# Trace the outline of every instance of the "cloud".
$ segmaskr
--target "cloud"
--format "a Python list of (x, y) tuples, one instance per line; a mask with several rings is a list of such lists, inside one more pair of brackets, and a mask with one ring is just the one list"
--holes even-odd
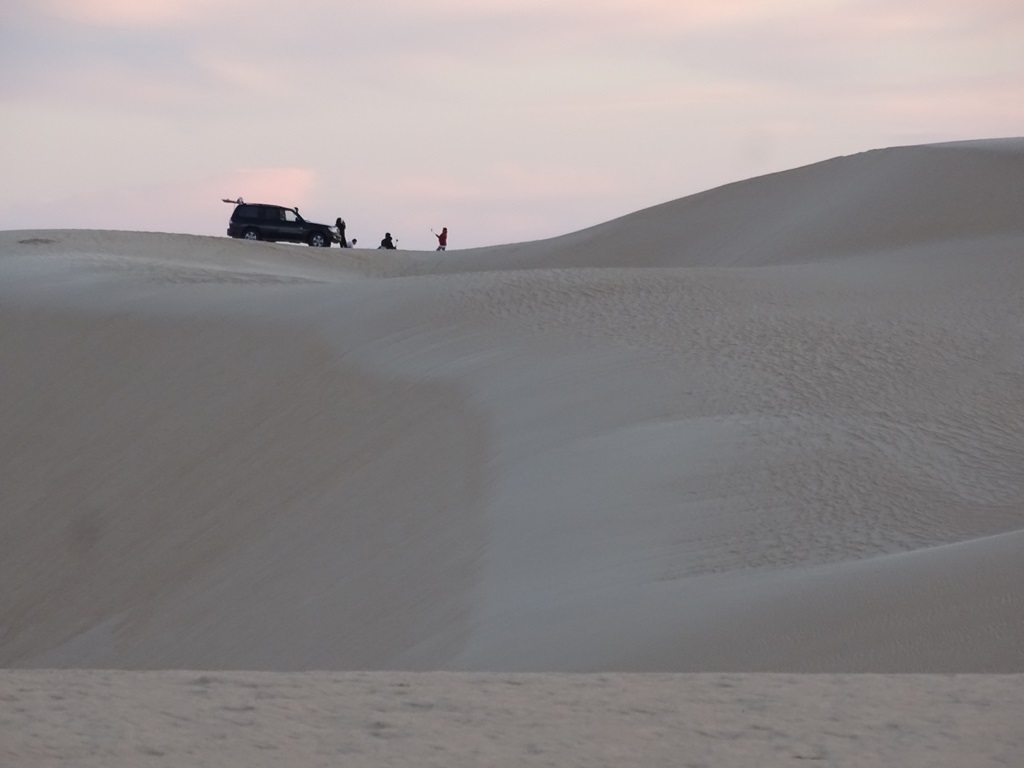
[(220, 202), (222, 198), (236, 199), (240, 197), (252, 202), (272, 202), (303, 208), (314, 199), (317, 177), (313, 170), (304, 168), (252, 168), (225, 173), (214, 177), (196, 178), (157, 184), (114, 186), (95, 189), (87, 193), (30, 203), (20, 202), (0, 208), (0, 229), (55, 229), (78, 228), (173, 232), (212, 235), (223, 235), (231, 208)]
[(1020, 81), (1004, 79), (977, 84), (964, 83), (932, 88), (908, 88), (877, 96), (863, 106), (877, 119), (891, 125), (933, 125), (963, 133), (978, 132), (980, 128), (987, 135), (1000, 132), (1000, 125), (1024, 125), (1024, 102), (1020, 98)]
[(41, 0), (41, 11), (52, 18), (94, 25), (120, 27), (152, 27), (192, 23), (203, 18), (214, 8), (224, 9), (240, 5), (239, 0)]
[(269, 92), (286, 93), (291, 87), (287, 74), (279, 68), (268, 65), (260, 61), (212, 50), (198, 52), (194, 57), (194, 61), (214, 82), (230, 91), (242, 91), (247, 93), (262, 94)]
[(507, 199), (548, 201), (552, 202), (569, 199), (604, 197), (618, 186), (610, 175), (600, 171), (551, 165), (531, 165), (512, 163), (500, 163), (485, 169), (479, 178), (469, 181), (465, 177), (408, 175), (382, 180), (370, 178), (358, 181), (363, 195), (388, 200), (462, 202)]
[[(442, 89), (455, 98), (494, 98), (486, 86), (490, 80), (518, 83), (521, 91), (569, 93), (588, 88), (620, 102), (653, 81), (703, 80), (706, 87), (741, 81), (821, 88), (892, 79), (927, 77), (929, 69), (943, 76), (967, 68), (977, 71), (1009, 66), (1013, 46), (1024, 46), (1024, 5), (1015, 0), (977, 0), (968, 6), (957, 0), (652, 0), (401, 0), (339, 5), (333, 0), (303, 0), (283, 8), (277, 0), (118, 0), (43, 0), (42, 8), (63, 20), (69, 34), (37, 33), (36, 47), (53, 50), (31, 62), (42, 71), (54, 71), (53, 82), (77, 70), (92, 76), (91, 92), (100, 95), (111, 66), (138, 72), (176, 96), (227, 100), (263, 87), (279, 88), (293, 106), (292, 94), (312, 86), (365, 95), (386, 92), (393, 97), (414, 98), (426, 88)], [(74, 24), (104, 25), (121, 35), (74, 32)], [(33, 72), (22, 67), (24, 81), (33, 80)], [(187, 35), (173, 25), (190, 24)], [(998, 45), (1002, 66), (990, 49)]]
[(227, 194), (217, 193), (224, 197), (234, 198), (241, 196), (252, 202), (279, 202), (280, 204), (300, 206), (309, 203), (317, 184), (317, 176), (315, 170), (308, 168), (256, 168), (254, 169), (242, 169), (204, 183), (204, 188), (212, 192), (215, 186), (230, 190)]

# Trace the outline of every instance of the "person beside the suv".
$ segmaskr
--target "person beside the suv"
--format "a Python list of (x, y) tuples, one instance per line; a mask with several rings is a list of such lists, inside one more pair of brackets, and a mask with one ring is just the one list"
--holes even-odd
[(397, 249), (392, 239), (391, 233), (387, 232), (382, 240), (378, 249)]

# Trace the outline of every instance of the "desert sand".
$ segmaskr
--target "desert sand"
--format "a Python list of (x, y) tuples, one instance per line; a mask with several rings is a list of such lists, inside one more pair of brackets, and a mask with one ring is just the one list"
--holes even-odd
[(788, 765), (805, 758), (831, 765), (1024, 765), (1024, 353), (1024, 138), (876, 150), (729, 185), (550, 240), (444, 252), (318, 249), (175, 234), (84, 230), (0, 231), (0, 668), (0, 763), (15, 765)]

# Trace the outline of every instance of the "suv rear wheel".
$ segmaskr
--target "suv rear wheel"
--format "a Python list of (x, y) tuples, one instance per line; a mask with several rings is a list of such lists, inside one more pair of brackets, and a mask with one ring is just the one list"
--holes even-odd
[(244, 232), (243, 239), (250, 240), (259, 240), (261, 239), (258, 231), (252, 228), (247, 228)]

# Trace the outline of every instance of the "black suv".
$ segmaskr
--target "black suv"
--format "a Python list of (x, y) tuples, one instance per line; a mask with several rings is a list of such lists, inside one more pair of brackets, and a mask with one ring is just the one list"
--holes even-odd
[(334, 232), (330, 226), (308, 221), (302, 218), (297, 209), (275, 205), (246, 203), (240, 200), (236, 201), (224, 200), (236, 204), (228, 225), (227, 233), (228, 237), (252, 240), (283, 241), (307, 244), (316, 247), (330, 247), (331, 242), (336, 239)]

